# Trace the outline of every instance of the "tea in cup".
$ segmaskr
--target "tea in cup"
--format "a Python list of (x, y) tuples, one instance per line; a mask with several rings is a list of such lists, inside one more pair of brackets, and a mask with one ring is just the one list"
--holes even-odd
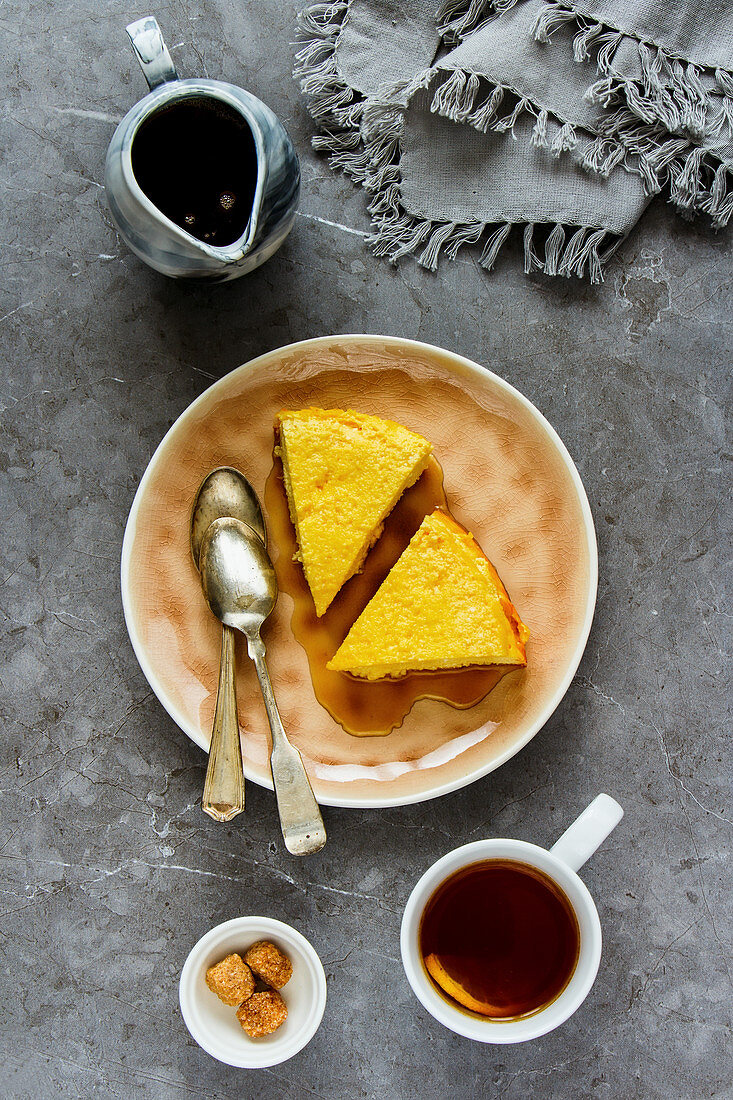
[(422, 876), (410, 895), (402, 921), (401, 944), (403, 962), (408, 980), (421, 1003), (437, 1020), (455, 1032), (483, 1043), (518, 1043), (544, 1034), (562, 1024), (582, 1003), (595, 981), (601, 955), (601, 926), (591, 894), (576, 873), (618, 823), (624, 812), (616, 801), (602, 793), (581, 815), (549, 851), (519, 840), (489, 839), (466, 845), (440, 859)]

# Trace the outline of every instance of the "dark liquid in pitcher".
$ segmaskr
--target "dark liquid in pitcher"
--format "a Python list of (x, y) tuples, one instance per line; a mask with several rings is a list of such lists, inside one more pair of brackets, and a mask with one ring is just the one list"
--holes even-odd
[(219, 100), (192, 98), (178, 101), (161, 109), (144, 121), (133, 140), (131, 155), (133, 173), (142, 191), (158, 209), (176, 224), (198, 239), (213, 246), (227, 246), (241, 238), (248, 226), (257, 182), (257, 159), (255, 142), (250, 127), (238, 111)]
[(419, 946), (425, 968), (439, 991), (456, 1006), (492, 1019), (516, 1018), (536, 1012), (554, 1001), (566, 987), (574, 971), (579, 956), (580, 934), (576, 915), (564, 892), (543, 872), (527, 864), (509, 860), (486, 860), (460, 870), (441, 884), (426, 904), (419, 931)]
[(443, 487), (443, 471), (433, 456), (416, 484), (406, 491), (385, 522), (383, 533), (367, 556), (363, 570), (346, 583), (322, 617), (317, 616), (301, 564), (293, 559), (298, 547), (289, 513), (280, 459), (276, 458), (265, 488), (265, 504), (269, 535), (279, 552), (275, 565), (280, 591), (291, 596), (294, 606), (290, 629), (307, 654), (315, 696), (345, 730), (354, 735), (385, 735), (401, 724), (417, 699), (433, 698), (463, 709), (477, 704), (516, 666), (470, 667), (452, 671), (428, 671), (411, 673), (401, 678), (372, 681), (362, 680), (326, 667), (354, 623), (398, 559), (426, 515), (438, 507), (449, 511)]

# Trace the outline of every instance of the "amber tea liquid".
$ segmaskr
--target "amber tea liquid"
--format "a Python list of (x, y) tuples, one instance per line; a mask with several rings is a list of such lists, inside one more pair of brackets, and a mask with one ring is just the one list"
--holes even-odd
[(426, 904), (419, 929), (419, 947), (423, 963), (436, 989), (456, 1007), (493, 1019), (513, 1019), (535, 1013), (555, 1001), (570, 981), (579, 957), (580, 935), (578, 921), (569, 899), (553, 880), (532, 865), (510, 860), (486, 860), (461, 869), (441, 884)]

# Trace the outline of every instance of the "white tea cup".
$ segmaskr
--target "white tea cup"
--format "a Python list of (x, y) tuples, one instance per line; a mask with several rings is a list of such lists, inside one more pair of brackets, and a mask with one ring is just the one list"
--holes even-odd
[[(584, 1001), (594, 982), (600, 962), (602, 938), (599, 916), (591, 894), (576, 872), (580, 869), (621, 820), (623, 813), (621, 806), (607, 794), (599, 794), (549, 851), (530, 843), (513, 839), (484, 839), (455, 849), (433, 864), (417, 882), (407, 902), (401, 925), (401, 954), (407, 978), (419, 1001), (434, 1018), (455, 1033), (480, 1042), (498, 1044), (518, 1043), (544, 1035), (566, 1021)], [(454, 1004), (440, 993), (425, 969), (419, 944), (420, 922), (427, 905), (436, 890), (455, 873), (473, 864), (489, 860), (513, 861), (536, 868), (550, 878), (563, 892), (573, 908), (579, 926), (579, 954), (572, 975), (563, 990), (552, 1002), (530, 1014), (506, 1019), (488, 1018)]]

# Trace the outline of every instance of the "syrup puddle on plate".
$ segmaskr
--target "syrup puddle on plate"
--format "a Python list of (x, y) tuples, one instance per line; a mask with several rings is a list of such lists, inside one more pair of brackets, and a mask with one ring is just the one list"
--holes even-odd
[(300, 563), (294, 559), (297, 546), (283, 482), (281, 461), (277, 456), (266, 483), (264, 497), (269, 533), (279, 552), (275, 566), (279, 587), (293, 599), (294, 607), (290, 629), (306, 653), (315, 695), (319, 702), (348, 733), (357, 736), (386, 735), (401, 724), (415, 702), (423, 698), (438, 700), (463, 710), (479, 703), (514, 666), (474, 667), (449, 672), (416, 672), (399, 679), (364, 681), (326, 668), (353, 624), (399, 558), (426, 515), (438, 507), (449, 511), (444, 489), (442, 468), (433, 456), (417, 483), (406, 491), (385, 522), (383, 533), (368, 554), (362, 572), (349, 579), (322, 617), (316, 617), (314, 604)]

